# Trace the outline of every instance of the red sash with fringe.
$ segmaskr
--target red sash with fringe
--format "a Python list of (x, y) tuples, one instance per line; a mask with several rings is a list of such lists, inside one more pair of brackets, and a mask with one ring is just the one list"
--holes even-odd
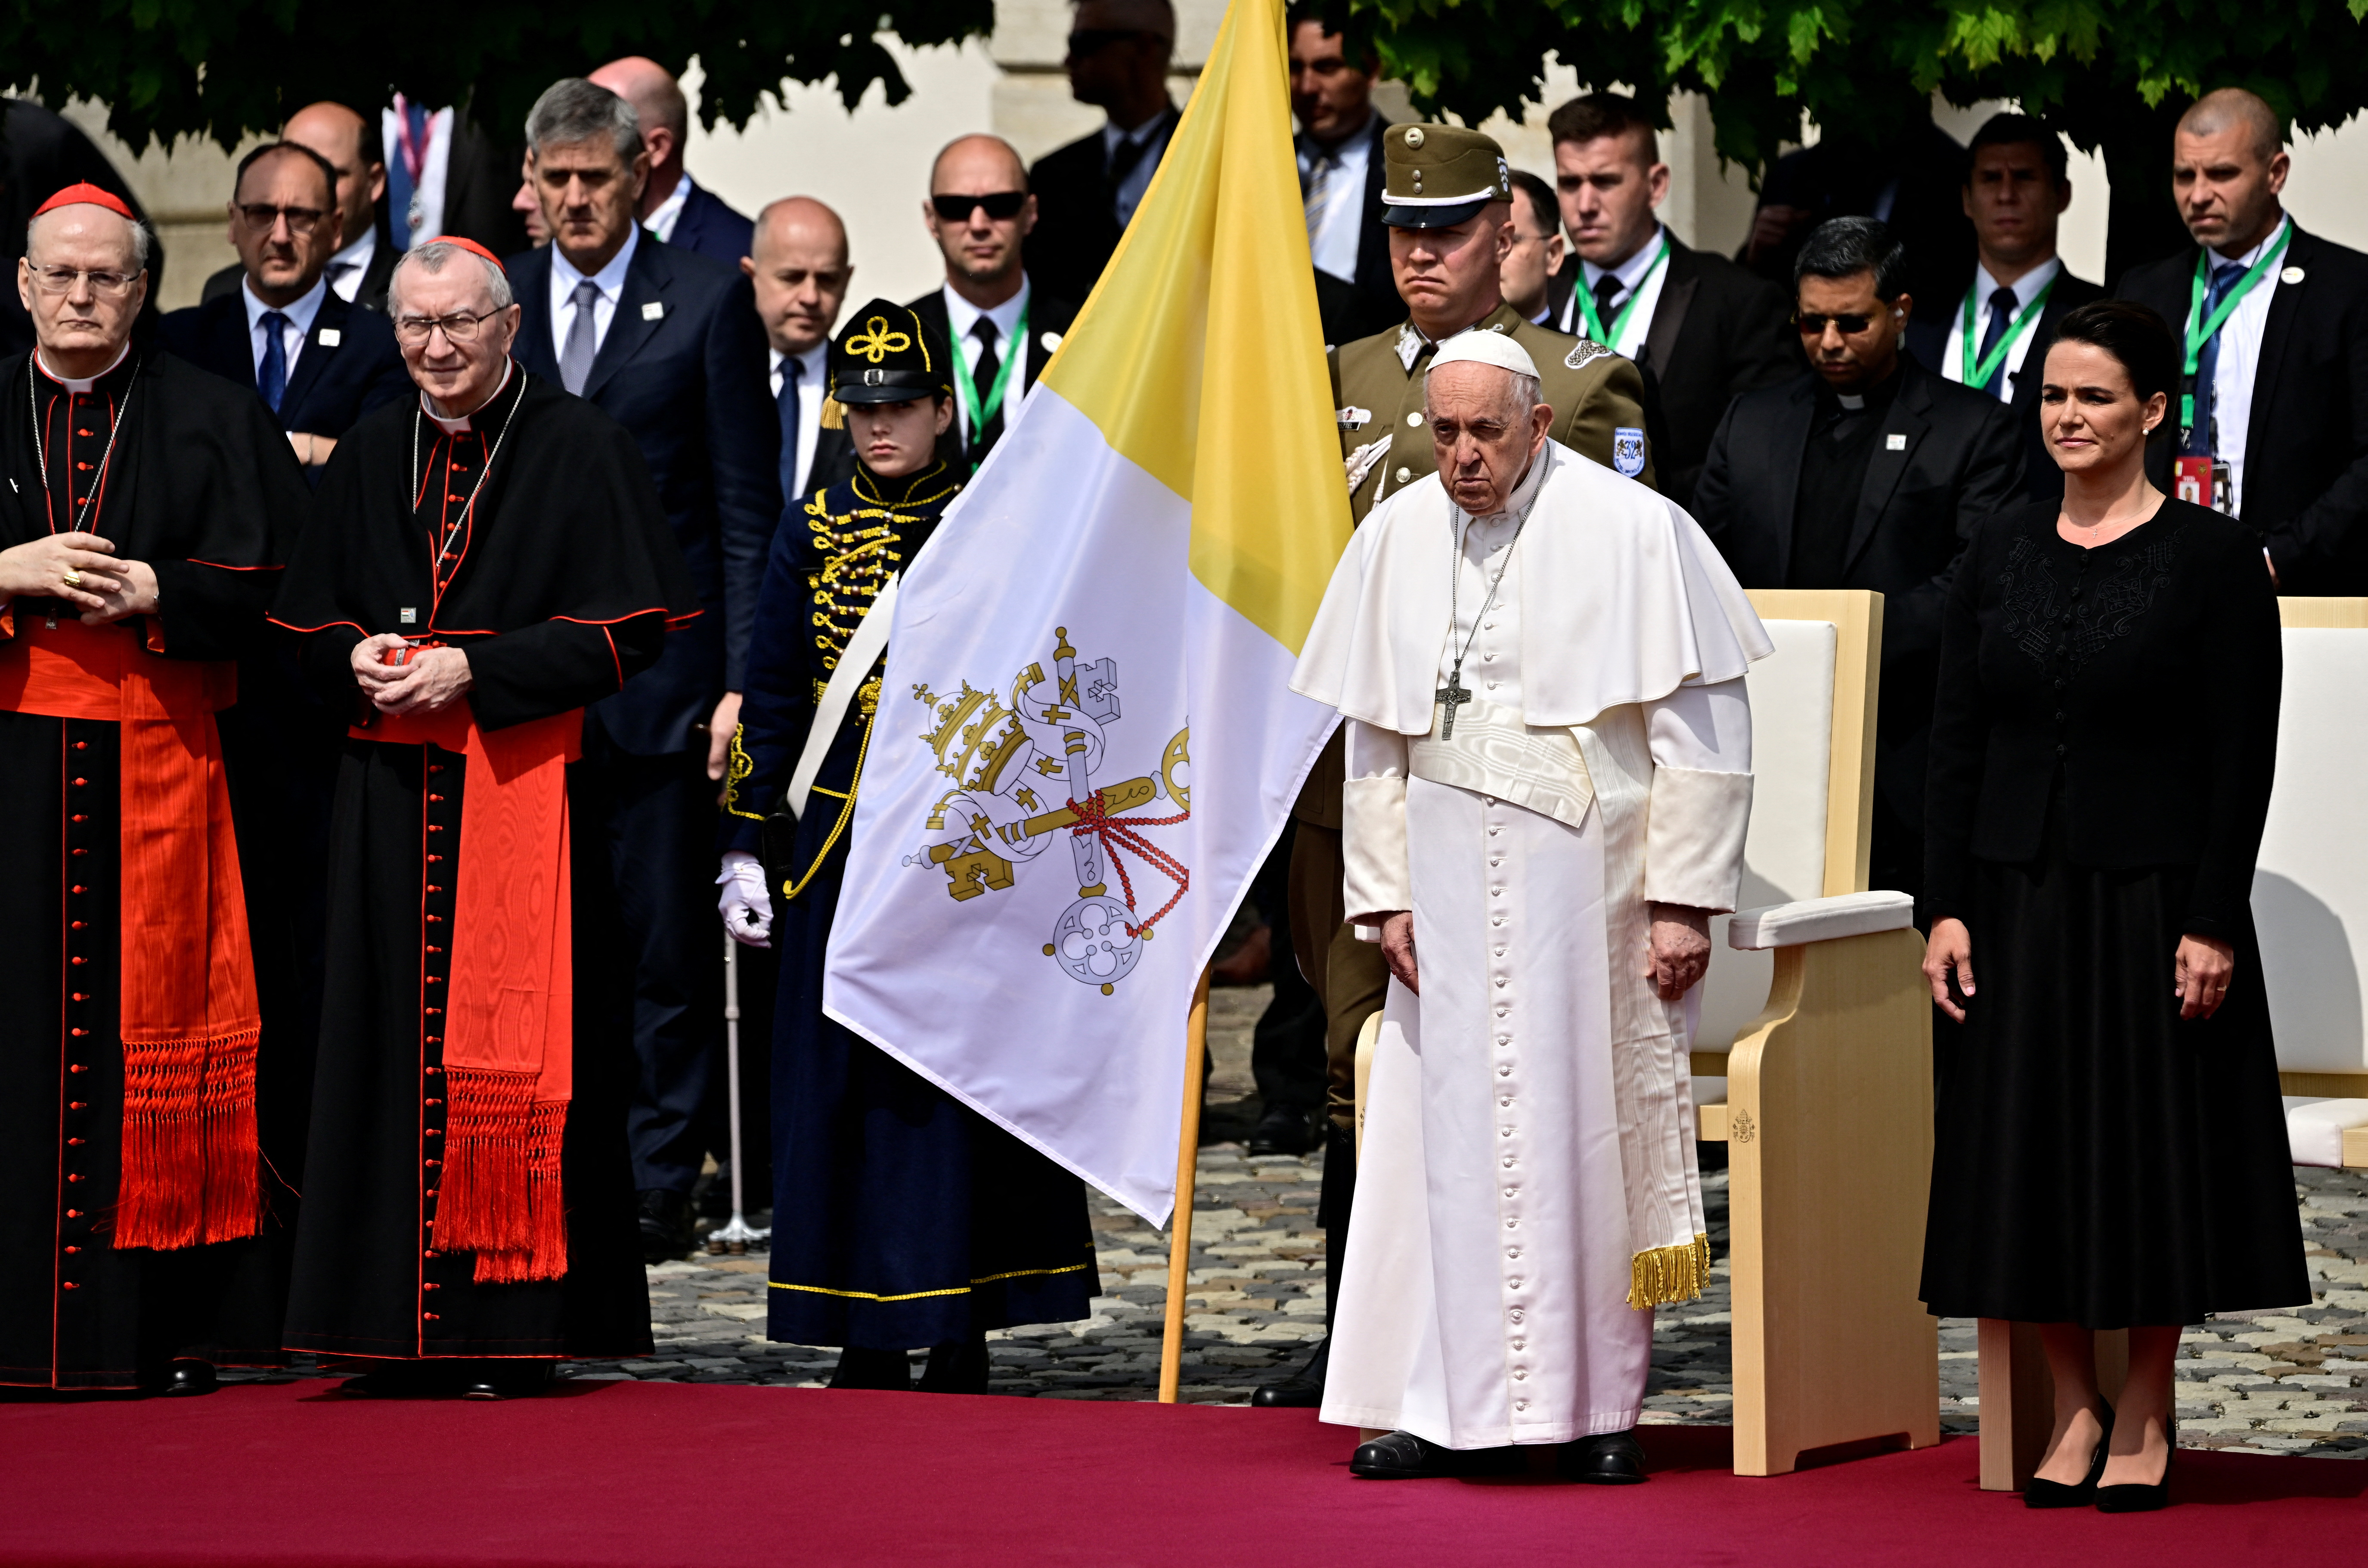
[(430, 744), (465, 756), (458, 858), (453, 871), (455, 911), (442, 1044), (448, 1117), (436, 1224), (438, 1248), (476, 1252), (474, 1278), (482, 1284), (561, 1278), (568, 1267), (560, 1155), (573, 1079), (570, 833), (564, 767), (581, 754), (581, 710), (492, 732), (481, 731), (464, 702), (428, 716), (377, 715), (370, 727), (351, 730), (354, 738), (402, 744)]
[(252, 1236), (260, 1229), (262, 1208), (255, 1070), (260, 1019), (237, 849), (215, 714), (236, 699), (235, 665), (158, 658), (135, 620), (92, 628), (74, 619), (17, 625), (14, 611), (0, 615), (0, 710), (120, 725), (120, 1019), (124, 1076), (122, 1144), (114, 1247), (174, 1249)]

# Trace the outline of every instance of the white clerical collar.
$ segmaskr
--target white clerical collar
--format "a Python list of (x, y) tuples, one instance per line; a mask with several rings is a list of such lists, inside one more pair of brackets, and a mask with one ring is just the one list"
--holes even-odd
[(693, 181), (686, 170), (665, 200), (643, 221), (643, 224), (662, 241), (671, 244), (673, 233), (693, 187)]
[(1502, 510), (1487, 514), (1464, 514), (1472, 522), (1485, 524), (1517, 519), (1526, 516), (1536, 501), (1547, 472), (1554, 460), (1554, 444), (1550, 439), (1540, 450), (1526, 472), (1508, 495)]
[(983, 315), (995, 324), (997, 345), (1007, 345), (1011, 341), (1019, 316), (1030, 299), (1030, 290), (1029, 280), (1023, 271), (1019, 290), (1009, 299), (990, 309), (983, 310), (956, 292), (950, 284), (941, 285), (941, 293), (948, 313), (951, 337), (957, 347), (969, 336), (976, 321)]
[(254, 294), (251, 278), (243, 278), (240, 292), (245, 305), (250, 335), (260, 326), (262, 315), (276, 310), (297, 328), (301, 337), (309, 337), (313, 323), (327, 295), (328, 286), (324, 273), (306, 293), (288, 305), (275, 306), (261, 301)]
[(777, 373), (781, 371), (785, 362), (794, 358), (800, 367), (802, 386), (821, 386), (826, 369), (828, 342), (826, 338), (812, 349), (795, 356), (786, 354), (777, 348), (768, 348), (770, 371)]
[(1639, 287), (1659, 252), (1664, 229), (1656, 221), (1654, 230), (1634, 253), (1615, 267), (1606, 268), (1582, 259), (1582, 275), (1590, 293), (1600, 278), (1609, 270), (1618, 278), (1624, 291), (1633, 291)]
[(1866, 397), (1862, 394), (1836, 393), (1838, 403), (1845, 410), (1852, 412), (1862, 411), (1866, 404)]
[[(637, 248), (641, 229), (639, 223), (629, 226), (624, 244), (614, 256), (591, 279), (603, 295), (615, 296), (621, 290), (632, 259)], [(553, 274), (562, 286), (558, 298), (564, 298), (586, 278), (554, 244), (551, 247)]]
[(349, 302), (354, 299), (375, 255), (378, 237), (374, 223), (366, 227), (361, 236), (331, 257), (324, 269), (324, 275), (339, 296)]
[(2291, 217), (2282, 213), (2278, 224), (2259, 243), (2241, 255), (2230, 257), (2216, 250), (2212, 251), (2214, 267), (2231, 262), (2249, 267), (2291, 227)]
[[(2048, 260), (2021, 276), (2010, 287), (2016, 298), (2017, 313), (2029, 308), (2037, 296), (2063, 269), (2060, 258), (2052, 256)], [(1975, 284), (1976, 308), (1986, 307), (2000, 285), (1986, 267), (1977, 264)]]
[(456, 436), (466, 433), (472, 428), (473, 413), (482, 411), (499, 399), (512, 376), (515, 364), (506, 358), (502, 380), (491, 394), (469, 415), (451, 419), (437, 414), (425, 391), (420, 392), (420, 404), (423, 415), (448, 435)]
[(131, 351), (128, 337), (116, 358), (107, 368), (97, 375), (86, 379), (71, 379), (61, 376), (47, 364), (39, 348), (35, 349), (35, 360), (42, 374), (74, 395), (88, 395), (97, 382), (120, 366)]

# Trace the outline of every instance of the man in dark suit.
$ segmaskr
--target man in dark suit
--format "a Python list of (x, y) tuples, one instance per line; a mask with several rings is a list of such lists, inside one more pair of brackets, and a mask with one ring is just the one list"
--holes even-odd
[(1346, 17), (1346, 6), (1298, 0), (1288, 15), (1291, 108), (1300, 128), (1294, 141), (1324, 333), (1329, 344), (1346, 343), (1389, 328), (1403, 317), (1404, 308), (1396, 291), (1383, 219), (1385, 170), (1378, 139), (1388, 124), (1370, 101), (1381, 64), (1366, 28)]
[(1723, 257), (1692, 249), (1669, 233), (1655, 214), (1669, 189), (1669, 168), (1658, 159), (1656, 132), (1629, 97), (1600, 92), (1565, 102), (1550, 116), (1559, 206), (1573, 254), (1550, 282), (1548, 302), (1557, 330), (1603, 342), (1637, 364), (1646, 376), (1655, 467), (1664, 494), (1689, 506), (1714, 430), (1736, 395), (1786, 380), (1799, 370), (1801, 351), (1788, 325), (1792, 301), (1786, 290), (1754, 276)]
[[(386, 233), (385, 199), (387, 175), (377, 124), (343, 105), (324, 100), (303, 108), (287, 122), (281, 140), (312, 150), (328, 162), (336, 174), (336, 203), (342, 217), (343, 245), (327, 261), (324, 274), (332, 293), (365, 311), (384, 315), (388, 280), (401, 254)], [(234, 263), (208, 277), (200, 298), (206, 302), (236, 293), (248, 270), (244, 263)]]
[(763, 566), (783, 506), (779, 477), (780, 426), (767, 388), (765, 343), (749, 279), (735, 269), (663, 244), (634, 221), (647, 165), (634, 112), (620, 97), (579, 78), (548, 88), (529, 113), (528, 165), (552, 241), (506, 263), (523, 312), (515, 353), (522, 367), (598, 405), (634, 436), (696, 581), (705, 614), (669, 634), (660, 661), (586, 714), (584, 760), (609, 794), (614, 870), (636, 957), (635, 1039), (643, 1073), (628, 1116), (646, 1256), (655, 1262), (691, 1245), (690, 1192), (702, 1164), (722, 1045), (722, 929), (712, 890), (716, 793), (707, 772), (711, 733), (735, 726), (745, 654)]
[(2046, 346), (2067, 312), (2104, 296), (2102, 288), (2067, 273), (2057, 255), (2058, 221), (2072, 196), (2064, 142), (2041, 121), (2021, 114), (1998, 114), (1981, 126), (1971, 144), (1964, 202), (1978, 247), (1973, 284), (1945, 320), (1930, 314), (1911, 318), (1907, 332), (1907, 350), (1920, 365), (1952, 381), (1973, 385), (2012, 406), (2024, 436), (2024, 492), (2033, 500), (2060, 500), (2064, 483), (2041, 430), (2040, 390)]
[[(739, 265), (753, 285), (755, 305), (768, 339), (771, 383), (780, 429), (780, 476), (788, 510), (793, 512), (806, 496), (854, 475), (857, 459), (842, 416), (827, 409), (826, 359), (829, 343), (850, 284), (852, 271), (847, 231), (836, 211), (813, 198), (794, 197), (777, 200), (763, 209), (755, 223), (751, 252)], [(731, 731), (719, 729), (712, 738), (711, 774), (719, 780)]]
[(508, 137), (491, 134), (474, 119), (467, 104), (432, 110), (398, 94), (381, 118), (381, 146), (393, 155), (387, 165), (390, 235), (398, 252), (437, 235), (466, 236), (499, 256), (522, 248), (529, 243), (522, 220), (511, 205), (522, 160), (522, 148)]
[(1816, 144), (1778, 158), (1762, 179), (1752, 229), (1736, 258), (1755, 273), (1782, 286), (1791, 278), (1793, 260), (1806, 234), (1829, 218), (1850, 215), (1869, 216), (1884, 222), (1907, 250), (1909, 275), (1904, 287), (1931, 315), (1941, 316), (1963, 292), (1973, 237), (1960, 200), (1966, 165), (1965, 150), (1919, 107), (1914, 112), (1923, 118), (1896, 135), (1873, 138), (1828, 131)]
[[(154, 235), (154, 227), (120, 174), (81, 130), (39, 103), (24, 98), (0, 97), (0, 262), (13, 278), (17, 261), (24, 256), (28, 225), (37, 207), (55, 192), (76, 183), (92, 183), (124, 201)], [(32, 320), (14, 288), (0, 289), (0, 358), (31, 350), (35, 341)], [(142, 309), (150, 323), (163, 278), (164, 248), (152, 240), (147, 265), (149, 303)]]
[(684, 164), (688, 137), (688, 103), (676, 78), (652, 59), (632, 55), (613, 61), (590, 73), (586, 79), (619, 95), (633, 107), (641, 125), (651, 168), (637, 215), (643, 225), (666, 244), (736, 267), (751, 254), (753, 222), (691, 178)]
[(240, 256), (242, 284), (232, 291), (164, 316), (159, 334), (164, 347), (218, 375), (255, 389), (274, 412), (313, 483), (341, 437), (366, 412), (404, 395), (412, 385), (387, 319), (340, 299), (325, 278), (326, 261), (342, 249), (342, 212), (335, 196), (335, 167), (310, 147), (284, 141), (250, 151), (238, 165), (229, 213), (230, 238)]
[(996, 136), (978, 134), (961, 137), (942, 150), (932, 165), (930, 193), (922, 215), (945, 260), (945, 280), (939, 289), (907, 304), (960, 358), (962, 372), (955, 376), (957, 420), (944, 439), (954, 444), (972, 471), (998, 440), (1075, 318), (1075, 306), (1032, 283), (1023, 265), (1023, 243), (1040, 216), (1022, 165), (1015, 149)]
[[(2120, 282), (2120, 296), (2148, 305), (2193, 345), (2186, 393), (2148, 449), (2149, 477), (2167, 493), (2180, 494), (2174, 459), (2226, 469), (2220, 506), (2261, 537), (2282, 594), (2308, 596), (2368, 596), (2368, 256), (2298, 229), (2281, 207), (2289, 167), (2282, 123), (2265, 101), (2241, 89), (2221, 89), (2201, 98), (2180, 119), (2174, 135), (2173, 184), (2180, 212), (2196, 244), (2158, 263), (2135, 268)], [(2199, 484), (2191, 498), (2214, 505), (2212, 488)], [(2192, 305), (2200, 271), (2204, 291), (2200, 310)]]
[(1811, 372), (1738, 397), (1717, 429), (1696, 491), (1693, 512), (1747, 588), (1871, 589), (1884, 595), (1871, 885), (1915, 893), (1921, 889), (1923, 783), (1946, 586), (1977, 520), (2011, 504), (2021, 484), (2021, 438), (2010, 408), (1980, 392), (1941, 381), (1901, 353), (1901, 336), (1914, 302), (1904, 288), (1905, 249), (1878, 221), (1856, 217), (1833, 220), (1812, 232), (1796, 257), (1798, 333)]
[(1505, 301), (1533, 324), (1553, 327), (1554, 312), (1550, 302), (1556, 273), (1563, 269), (1566, 250), (1554, 188), (1538, 176), (1515, 168), (1508, 176), (1514, 193), (1510, 207), (1514, 243), (1499, 267), (1500, 286)]
[(1147, 188), (1179, 118), (1166, 85), (1176, 32), (1170, 0), (1076, 0), (1064, 63), (1076, 100), (1106, 109), (1109, 120), (1099, 131), (1048, 153), (1031, 169), (1027, 186), (1038, 200), (1038, 222), (1025, 244), (1025, 266), (1036, 286), (1049, 296), (1083, 304), (1099, 277)]

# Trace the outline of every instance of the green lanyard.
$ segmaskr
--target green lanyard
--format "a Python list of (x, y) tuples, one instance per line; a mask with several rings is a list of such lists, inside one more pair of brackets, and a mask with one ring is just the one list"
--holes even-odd
[(958, 373), (952, 377), (967, 425), (970, 443), (974, 445), (985, 425), (1000, 413), (1016, 365), (1027, 357), (1028, 305), (1023, 303), (1005, 348), (1004, 356), (982, 408), (973, 377), (960, 362), (959, 347), (955, 347)]
[(1616, 353), (1618, 342), (1643, 297), (1645, 285), (1668, 256), (1670, 246), (1665, 232), (1659, 249), (1630, 294), (1628, 301), (1617, 312), (1608, 332), (1601, 321), (1591, 291), (1586, 288), (1583, 267), (1575, 291), (1589, 336)]
[(1987, 357), (1978, 357), (1975, 333), (1975, 290), (1970, 287), (1964, 301), (1961, 332), (1963, 385), (1978, 390), (1987, 387), (2014, 347), (2038, 319), (2056, 280), (2052, 277), (2033, 299), (2014, 316), (2009, 328)]
[(2200, 248), (2185, 329), (2184, 380), (2187, 387), (2182, 395), (2181, 431), (2192, 431), (2195, 418), (2193, 382), (2199, 369), (2201, 350), (2210, 342), (2266, 271), (2275, 265), (2284, 251), (2293, 231), (2288, 223), (2273, 245), (2248, 270), (2207, 319), (2198, 323), (2208, 288), (2211, 253), (2208, 247)]

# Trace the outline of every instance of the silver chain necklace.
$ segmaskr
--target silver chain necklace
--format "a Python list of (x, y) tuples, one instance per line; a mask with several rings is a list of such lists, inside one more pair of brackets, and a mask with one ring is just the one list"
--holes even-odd
[[(1491, 582), (1472, 630), (1452, 665), (1449, 683), (1435, 693), (1435, 700), (1444, 708), (1441, 739), (1452, 739), (1458, 707), (1474, 699), (1474, 694), (1460, 685), (1460, 669), (1497, 596), (1528, 518), (1534, 507), (1534, 496), (1531, 505), (1521, 511), (1503, 559)], [(1463, 524), (1457, 529), (1452, 555), (1450, 645), (1453, 643), (1459, 602), (1461, 570), (1471, 518), (1467, 513)], [(1451, 512), (1461, 511), (1450, 500)]]
[[(461, 517), (464, 522), (472, 516), (474, 503), (487, 478), (524, 395), (522, 384), (486, 456), (485, 461), (463, 506)], [(410, 468), (411, 488), (406, 498), (416, 518), (418, 512), (418, 495), (427, 476), (420, 467), (419, 451), (425, 407), (416, 406)], [(451, 529), (431, 569), (431, 590), (438, 590), (444, 562), (462, 531), (458, 525)]]
[[(128, 384), (122, 403), (112, 411), (108, 440), (95, 472), (99, 477), (76, 515), (69, 531), (81, 532), (103, 484), (105, 473), (135, 385), (138, 367), (134, 361), (132, 381)], [(36, 449), (37, 466), (47, 502), (50, 492), (34, 365), (39, 354), (29, 354), (28, 359), (28, 410), (31, 415), (33, 439)]]

